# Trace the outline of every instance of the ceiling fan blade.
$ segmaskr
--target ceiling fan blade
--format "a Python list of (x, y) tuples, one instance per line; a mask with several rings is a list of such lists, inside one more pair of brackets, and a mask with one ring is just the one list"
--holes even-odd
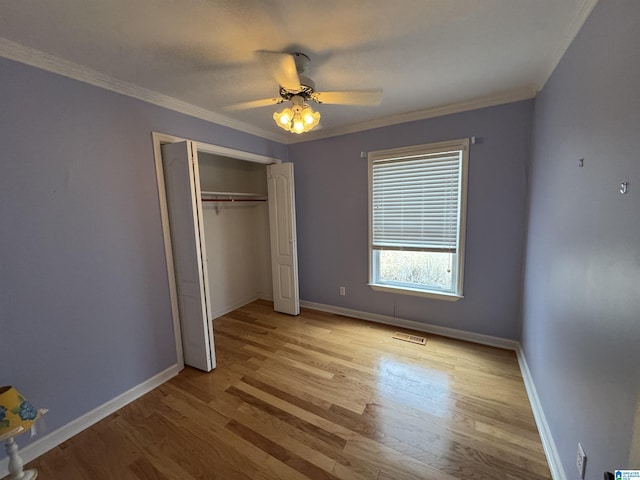
[(235, 111), (244, 110), (274, 105), (283, 102), (283, 98), (267, 98), (263, 99), (250, 101), (234, 104), (224, 107), (226, 109), (230, 111)]
[(258, 55), (260, 59), (269, 71), (272, 77), (277, 81), (279, 85), (288, 90), (293, 92), (297, 92), (301, 90), (300, 80), (298, 75), (295, 62), (292, 55), (287, 53), (272, 52), (266, 51), (257, 51)]
[(315, 92), (312, 96), (313, 100), (319, 103), (348, 105), (371, 106), (379, 105), (382, 98), (382, 89), (374, 89), (372, 90), (333, 91), (325, 92)]

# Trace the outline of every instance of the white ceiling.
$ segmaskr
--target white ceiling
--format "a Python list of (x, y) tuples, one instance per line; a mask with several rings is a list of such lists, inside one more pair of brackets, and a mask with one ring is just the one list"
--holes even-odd
[[(544, 84), (597, 0), (291, 0), (77, 0), (51, 1), (21, 0), (1, 3), (0, 26), (0, 56), (11, 58), (268, 138), (289, 143), (477, 107), (532, 97)], [(319, 129), (299, 136), (282, 131), (272, 120), (273, 106), (235, 113), (225, 108), (230, 104), (277, 96), (278, 86), (254, 55), (259, 50), (306, 53), (312, 60), (305, 74), (313, 78), (319, 91), (383, 88), (383, 102), (377, 107), (317, 105), (323, 117)]]

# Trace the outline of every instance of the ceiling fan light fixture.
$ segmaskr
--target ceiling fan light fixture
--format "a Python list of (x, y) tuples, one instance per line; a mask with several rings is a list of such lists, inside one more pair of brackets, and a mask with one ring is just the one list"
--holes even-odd
[(293, 118), (294, 114), (293, 110), (287, 107), (280, 112), (274, 113), (274, 119), (279, 126), (290, 124)]
[(313, 129), (319, 122), (321, 117), (319, 112), (314, 112), (310, 106), (304, 102), (303, 98), (296, 95), (291, 98), (292, 107), (287, 107), (281, 111), (273, 114), (274, 122), (280, 127), (290, 132), (298, 134), (304, 133)]
[(293, 122), (293, 128), (295, 132), (299, 134), (304, 132), (305, 128), (305, 124), (302, 118), (295, 118)]
[(309, 127), (312, 128), (317, 125), (320, 119), (320, 115), (319, 112), (314, 112), (310, 106), (306, 105), (303, 109), (302, 114), (305, 124), (313, 126)]
[(308, 56), (300, 52), (286, 53), (259, 51), (259, 56), (273, 78), (278, 82), (279, 90), (279, 97), (244, 102), (227, 107), (234, 111), (285, 103), (286, 108), (273, 113), (273, 118), (277, 126), (291, 133), (300, 134), (310, 131), (319, 124), (321, 115), (310, 107), (309, 103), (342, 105), (371, 106), (380, 105), (382, 94), (381, 89), (318, 92), (312, 79), (303, 74), (310, 61)]

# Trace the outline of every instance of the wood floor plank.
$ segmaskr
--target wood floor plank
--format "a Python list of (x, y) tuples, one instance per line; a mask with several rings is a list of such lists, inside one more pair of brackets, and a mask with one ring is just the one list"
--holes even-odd
[(263, 450), (271, 456), (279, 460), (298, 471), (310, 479), (315, 480), (339, 480), (334, 475), (322, 469), (305, 459), (289, 451), (270, 439), (233, 420), (227, 424), (227, 428), (258, 447)]
[[(277, 313), (270, 302), (259, 300), (214, 320), (217, 366), (210, 374), (187, 367), (179, 375), (37, 459), (29, 466), (39, 468), (43, 478), (63, 478), (71, 480), (269, 480), (273, 479), (388, 480), (551, 480), (550, 473), (514, 352), (378, 324), (303, 308), (298, 317)], [(428, 338), (424, 347), (391, 338), (396, 330)]]
[(346, 443), (346, 441), (333, 433), (315, 425), (293, 414), (272, 405), (244, 391), (234, 387), (230, 387), (227, 392), (240, 398), (243, 402), (268, 414), (273, 417), (317, 438), (334, 447), (339, 450), (343, 448)]

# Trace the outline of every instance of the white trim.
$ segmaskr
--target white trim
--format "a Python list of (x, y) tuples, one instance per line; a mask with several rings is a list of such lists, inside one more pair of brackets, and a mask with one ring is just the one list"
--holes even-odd
[(465, 138), (460, 140), (464, 148), (462, 154), (462, 158), (460, 178), (459, 193), (460, 197), (459, 204), (458, 238), (459, 238), (457, 256), (457, 261), (456, 265), (457, 271), (457, 286), (456, 295), (463, 296), (464, 279), (466, 255), (466, 227), (467, 215), (469, 162), (470, 148), (470, 138)]
[(545, 415), (530, 371), (524, 353), (520, 344), (517, 344), (516, 352), (522, 376), (541, 440), (553, 480), (568, 480), (562, 465), (559, 454), (554, 441)]
[[(38, 440), (20, 449), (20, 455), (26, 464), (98, 422), (174, 377), (180, 372), (181, 368), (177, 363), (140, 384), (130, 389), (91, 411), (77, 418)], [(5, 458), (0, 461), (0, 479), (8, 474), (9, 458)]]
[(455, 329), (409, 320), (323, 304), (301, 300), (300, 306), (307, 308), (360, 319), (414, 330), (506, 349), (515, 351), (526, 390), (553, 480), (567, 480), (562, 464), (539, 398), (521, 345), (518, 341)]
[(533, 86), (493, 95), (486, 96), (455, 103), (447, 104), (416, 111), (380, 118), (335, 129), (317, 130), (300, 135), (291, 136), (287, 138), (286, 144), (299, 143), (342, 135), (399, 124), (422, 120), (489, 107), (530, 99), (536, 97), (537, 89)]
[[(421, 290), (413, 288), (394, 286), (381, 284), (369, 283), (368, 286), (374, 290), (397, 294), (416, 296), (436, 299), (453, 302), (464, 298), (464, 296), (451, 293)], [(369, 254), (371, 264), (371, 253), (370, 256)]]
[(302, 307), (355, 318), (414, 330), (476, 343), (516, 351), (519, 345), (518, 341), (503, 338), (434, 325), (426, 323), (394, 317), (349, 309), (330, 305), (301, 300), (300, 304)]
[(579, 32), (599, 0), (583, 0), (582, 4), (576, 13), (575, 17), (571, 21), (567, 30), (554, 49), (551, 49), (548, 62), (539, 78), (536, 89), (538, 92), (542, 90), (560, 62), (573, 41)]
[(213, 321), (218, 318), (237, 309), (241, 308), (263, 297), (259, 296), (253, 296), (251, 298), (233, 303), (233, 304), (223, 307), (215, 311), (211, 312), (211, 316), (210, 320)]
[(211, 320), (214, 321), (218, 318), (237, 309), (241, 308), (259, 299), (267, 301), (273, 301), (273, 296), (266, 294), (259, 294), (259, 295), (243, 301), (236, 302), (230, 306), (224, 307), (212, 313)]
[(170, 300), (173, 327), (177, 361), (181, 369), (184, 368), (184, 357), (179, 316), (177, 289), (175, 278), (175, 269), (173, 260), (171, 234), (169, 226), (168, 208), (164, 177), (162, 160), (161, 145), (165, 143), (176, 143), (183, 140), (170, 135), (153, 132), (152, 137), (158, 194), (162, 230)]
[[(466, 227), (469, 152), (470, 142), (469, 138), (462, 138), (452, 140), (367, 152), (368, 176), (368, 227), (369, 285), (372, 289), (380, 291), (439, 299), (449, 301), (456, 301), (463, 298)], [(373, 191), (374, 187), (373, 172), (376, 161), (396, 157), (435, 154), (441, 154), (449, 150), (461, 152), (458, 177), (458, 212), (456, 229), (456, 250), (454, 254), (453, 273), (456, 283), (454, 291), (448, 292), (443, 292), (428, 288), (422, 289), (399, 285), (387, 284), (376, 282), (378, 275), (378, 262), (374, 262), (374, 255), (375, 249), (373, 239)], [(413, 202), (421, 200), (412, 197)]]
[[(152, 139), (160, 210), (168, 281), (177, 359), (180, 369), (184, 368), (184, 357), (181, 336), (181, 329), (179, 313), (177, 288), (175, 280), (175, 269), (173, 259), (171, 236), (162, 161), (161, 145), (190, 140), (172, 135), (159, 132), (152, 132)], [(196, 151), (222, 155), (241, 160), (264, 164), (277, 163), (283, 163), (280, 159), (206, 143), (191, 140), (196, 146)], [(229, 312), (220, 313), (214, 312), (212, 318), (222, 315)]]
[(285, 144), (292, 144), (364, 131), (371, 129), (431, 118), (533, 98), (543, 88), (599, 0), (584, 0), (570, 24), (568, 29), (551, 53), (543, 72), (533, 85), (509, 91), (415, 111), (372, 120), (334, 129), (316, 130), (307, 133), (303, 136), (282, 134), (244, 123), (220, 114), (107, 75), (92, 69), (0, 37), (0, 56), (12, 60), (134, 98), (165, 108), (263, 138)]
[(206, 143), (193, 141), (196, 145), (198, 153), (202, 152), (217, 155), (229, 157), (240, 160), (263, 164), (265, 165), (283, 162), (279, 159), (263, 155), (230, 148)]
[(281, 143), (287, 143), (287, 136), (282, 134), (273, 132), (238, 121), (214, 112), (116, 78), (110, 76), (95, 70), (17, 43), (0, 37), (0, 56), (9, 59), (111, 91), (174, 111), (263, 138)]
[(273, 302), (273, 297), (272, 293), (266, 292), (267, 293), (263, 292), (258, 295), (258, 299), (266, 301)]
[[(533, 86), (502, 93), (429, 108), (422, 110), (400, 114), (351, 125), (342, 128), (311, 131), (302, 136), (281, 134), (247, 124), (214, 112), (138, 86), (115, 78), (86, 67), (0, 37), (0, 56), (9, 59), (70, 78), (181, 113), (263, 138), (285, 144), (291, 144), (363, 131), (365, 130), (436, 117), (533, 98), (540, 88)], [(572, 26), (579, 28), (590, 12), (589, 4), (598, 0), (585, 0), (586, 4)], [(570, 37), (571, 41), (577, 30)], [(564, 52), (559, 55), (558, 62)]]
[[(519, 342), (513, 340), (444, 327), (393, 317), (301, 300), (300, 306), (306, 308), (414, 330), (515, 351), (529, 400), (553, 480), (567, 480), (558, 452), (556, 447), (522, 348)], [(175, 364), (146, 381), (120, 395), (20, 450), (21, 456), (26, 464), (52, 449), (167, 381), (177, 375), (184, 368), (179, 364)], [(8, 474), (8, 457), (0, 460), (0, 479)]]

